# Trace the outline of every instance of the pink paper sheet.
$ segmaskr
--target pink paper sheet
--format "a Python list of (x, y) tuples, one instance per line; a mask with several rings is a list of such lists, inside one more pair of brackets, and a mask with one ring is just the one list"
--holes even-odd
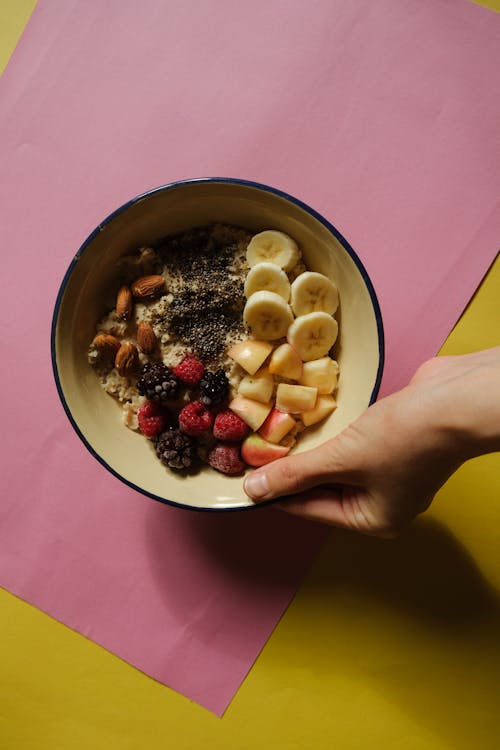
[(378, 0), (294, 2), (290, 0), (145, 2), (41, 0), (1, 82), (0, 126), (3, 350), (3, 493), (0, 510), (0, 584), (213, 712), (222, 713), (294, 593), (325, 531), (269, 509), (228, 515), (193, 514), (157, 504), (122, 485), (93, 460), (72, 431), (57, 398), (50, 367), (49, 332), (53, 304), (62, 275), (79, 245), (102, 218), (131, 196), (171, 180), (215, 174), (254, 179), (287, 190), (319, 210), (349, 239), (370, 272), (381, 302), (388, 342), (383, 392), (402, 386), (419, 362), (437, 351), (496, 254), (500, 240), (500, 102), (491, 73), (500, 69), (500, 16), (461, 0)]

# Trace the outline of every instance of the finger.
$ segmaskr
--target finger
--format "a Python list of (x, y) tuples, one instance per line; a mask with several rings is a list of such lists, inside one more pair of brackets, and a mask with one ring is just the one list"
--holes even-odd
[(351, 528), (342, 503), (340, 491), (323, 486), (319, 486), (308, 490), (273, 505), (273, 506), (293, 515), (299, 516), (307, 520), (316, 521), (343, 528)]
[(360, 522), (353, 515), (350, 508), (346, 508), (339, 493), (334, 494), (326, 488), (315, 488), (297, 496), (278, 503), (273, 506), (293, 515), (312, 521), (323, 523), (336, 527), (359, 532), (366, 535), (384, 539), (394, 539), (401, 533), (402, 527), (382, 525), (373, 525)]
[(337, 481), (348, 481), (352, 479), (347, 462), (341, 460), (341, 453), (338, 438), (335, 438), (314, 449), (276, 460), (258, 469), (248, 476), (244, 483), (244, 489), (248, 496), (256, 501), (268, 500), (273, 498), (302, 492), (320, 484), (333, 483)]

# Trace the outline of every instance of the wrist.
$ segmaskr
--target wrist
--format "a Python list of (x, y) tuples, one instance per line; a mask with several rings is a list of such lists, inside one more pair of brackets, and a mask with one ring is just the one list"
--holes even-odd
[(434, 425), (448, 449), (464, 460), (483, 454), (500, 450), (500, 347), (480, 353), (453, 358), (440, 358), (447, 369), (446, 375), (430, 383), (428, 404), (430, 420)]

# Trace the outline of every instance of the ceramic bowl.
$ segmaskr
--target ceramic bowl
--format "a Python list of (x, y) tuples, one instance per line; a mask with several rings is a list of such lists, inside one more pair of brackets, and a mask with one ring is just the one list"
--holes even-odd
[(155, 455), (151, 442), (122, 425), (120, 408), (114, 399), (103, 391), (87, 358), (88, 346), (95, 333), (96, 325), (105, 312), (101, 302), (115, 281), (115, 266), (120, 257), (169, 234), (216, 221), (241, 226), (255, 232), (268, 228), (282, 230), (298, 242), (308, 269), (323, 273), (334, 280), (339, 290), (339, 336), (334, 350), (341, 372), (337, 396), (338, 409), (323, 422), (302, 434), (294, 452), (312, 449), (339, 432), (360, 415), (377, 396), (383, 365), (383, 327), (377, 298), (367, 273), (353, 249), (332, 225), (304, 203), (280, 191), (261, 184), (226, 178), (205, 178), (172, 183), (134, 198), (102, 221), (77, 252), (64, 277), (55, 306), (52, 331), (52, 360), (56, 383), (62, 403), (73, 426), (87, 448), (105, 467), (123, 482), (153, 499), (191, 509), (227, 510), (254, 507), (243, 491), (243, 478), (225, 476), (208, 467), (193, 476), (184, 477), (164, 467)]

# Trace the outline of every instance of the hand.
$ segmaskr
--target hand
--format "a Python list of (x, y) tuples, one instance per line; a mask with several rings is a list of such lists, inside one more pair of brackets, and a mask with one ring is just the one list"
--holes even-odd
[(245, 481), (245, 492), (256, 501), (288, 496), (278, 507), (300, 516), (382, 537), (393, 537), (417, 515), (428, 508), (435, 494), (453, 472), (466, 460), (472, 456), (500, 449), (500, 347), (459, 357), (441, 357), (430, 360), (420, 367), (406, 388), (374, 404), (343, 432), (315, 449), (275, 461), (253, 472)]

